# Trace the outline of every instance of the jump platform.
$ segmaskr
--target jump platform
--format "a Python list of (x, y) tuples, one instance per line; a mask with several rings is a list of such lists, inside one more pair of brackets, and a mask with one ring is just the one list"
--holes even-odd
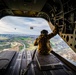
[(57, 58), (51, 53), (48, 55), (44, 55), (38, 54), (38, 51), (35, 56), (36, 59), (39, 67), (41, 71), (42, 69), (43, 71), (48, 70), (59, 69), (63, 69), (63, 65), (59, 59)]

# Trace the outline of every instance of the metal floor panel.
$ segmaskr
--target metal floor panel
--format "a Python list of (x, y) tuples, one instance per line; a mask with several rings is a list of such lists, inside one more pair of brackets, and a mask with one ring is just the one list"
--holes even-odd
[[(46, 71), (44, 71), (40, 69), (40, 66), (39, 63), (36, 57), (35, 57), (33, 64), (34, 67), (33, 68), (35, 72), (34, 72), (34, 74), (33, 73), (32, 71), (29, 71), (32, 70), (32, 66), (31, 69), (29, 70), (27, 75), (30, 75), (31, 74), (31, 75), (75, 75), (75, 73), (72, 72), (70, 69), (67, 69), (64, 67), (65, 64), (62, 63), (56, 56), (54, 56), (53, 53), (49, 60), (50, 60), (50, 63), (53, 64), (53, 62), (55, 63), (61, 62), (63, 65), (62, 65), (62, 68), (61, 69), (50, 69), (50, 70), (46, 70)], [(44, 59), (40, 58), (39, 56), (40, 60), (39, 61), (41, 61), (41, 65), (45, 65), (45, 62), (43, 62)], [(55, 59), (58, 59), (56, 61), (53, 59), (53, 56)], [(44, 68), (46, 68), (45, 66)], [(48, 62), (48, 61), (46, 60)], [(51, 62), (51, 61), (53, 61)], [(37, 56), (37, 55), (36, 56)], [(48, 57), (48, 56), (47, 56)], [(52, 57), (52, 58), (51, 57)], [(54, 60), (54, 61), (53, 60)]]
[[(72, 72), (69, 68), (65, 68), (65, 64), (64, 64), (53, 54), (51, 54), (51, 57), (45, 56), (48, 57), (46, 59), (48, 58), (48, 61), (46, 60), (47, 62), (42, 62), (45, 61), (45, 60), (42, 59), (44, 57), (44, 59), (46, 58), (45, 57), (44, 55), (43, 57), (40, 56), (37, 61), (37, 56), (36, 58), (37, 54), (36, 54), (34, 59), (31, 65), (30, 64), (30, 68), (28, 70), (26, 75), (76, 75), (76, 74)], [(22, 75), (26, 69), (28, 64), (31, 62), (32, 54), (33, 56), (33, 51), (28, 51), (26, 50), (21, 53), (18, 53), (18, 55), (16, 55), (15, 60), (14, 59), (8, 70), (8, 73), (3, 75)], [(40, 65), (46, 65), (46, 66), (44, 66), (44, 69), (46, 68), (47, 69), (46, 67), (48, 65), (45, 64), (53, 64), (53, 65), (60, 62), (62, 63), (62, 68), (57, 69), (41, 70), (39, 65), (40, 62), (42, 63)]]
[(6, 69), (8, 65), (12, 59), (16, 52), (14, 51), (2, 51), (4, 52), (0, 53), (0, 69)]

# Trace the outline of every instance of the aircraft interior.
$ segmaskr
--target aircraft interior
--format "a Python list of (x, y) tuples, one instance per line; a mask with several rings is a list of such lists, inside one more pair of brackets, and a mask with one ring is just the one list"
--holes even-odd
[[(48, 23), (49, 25), (49, 27), (52, 31), (55, 27), (56, 23), (58, 24), (58, 28), (59, 30), (58, 34), (67, 44), (74, 52), (76, 55), (76, 0), (0, 0), (0, 19), (1, 19), (7, 16), (25, 17), (37, 18), (41, 18), (45, 19)], [(61, 75), (59, 74), (66, 75), (76, 75), (76, 62), (74, 66), (74, 64), (68, 60), (64, 58), (60, 55), (54, 51), (51, 52), (50, 56), (48, 56), (38, 55), (37, 51), (37, 47), (36, 49), (31, 51), (27, 50), (25, 50), (25, 46), (22, 42), (24, 41), (21, 41), (24, 47), (23, 47), (22, 51), (18, 52), (14, 51), (1, 51), (0, 54), (0, 75)], [(30, 27), (30, 29), (33, 29), (33, 27)], [(14, 28), (15, 30), (17, 29), (15, 28)], [(11, 41), (10, 39), (9, 41)]]

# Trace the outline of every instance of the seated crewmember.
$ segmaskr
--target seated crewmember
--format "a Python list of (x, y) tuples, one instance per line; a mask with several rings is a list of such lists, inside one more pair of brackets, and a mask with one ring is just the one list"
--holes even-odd
[(58, 32), (58, 26), (56, 24), (55, 28), (52, 33), (48, 34), (48, 31), (46, 30), (42, 30), (40, 36), (37, 38), (36, 39), (34, 43), (34, 46), (37, 46), (38, 44), (38, 53), (41, 54), (46, 55), (50, 53), (52, 51), (50, 43), (50, 39), (55, 36)]

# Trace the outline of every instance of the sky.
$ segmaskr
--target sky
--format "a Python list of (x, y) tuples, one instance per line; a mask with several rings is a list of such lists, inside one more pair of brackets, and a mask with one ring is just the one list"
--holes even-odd
[[(18, 17), (9, 16), (2, 18), (0, 21), (0, 34), (28, 34), (35, 35), (39, 35), (41, 30), (45, 29), (48, 30), (49, 34), (51, 31), (51, 30), (49, 26), (47, 21), (45, 19), (41, 18), (37, 18), (23, 17)], [(30, 29), (30, 27), (33, 27), (33, 29)]]

